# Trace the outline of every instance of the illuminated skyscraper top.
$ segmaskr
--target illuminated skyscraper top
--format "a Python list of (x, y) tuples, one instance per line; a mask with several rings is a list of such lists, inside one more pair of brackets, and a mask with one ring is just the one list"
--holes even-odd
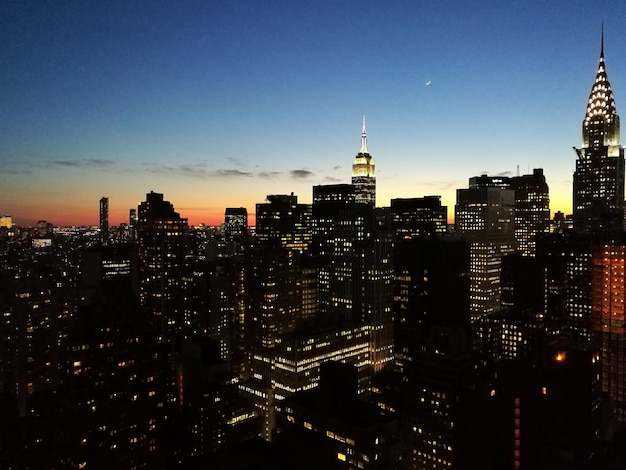
[(352, 184), (357, 187), (357, 202), (366, 203), (375, 206), (375, 192), (376, 188), (375, 167), (373, 159), (369, 153), (367, 147), (367, 139), (365, 123), (365, 116), (363, 116), (363, 124), (360, 149), (358, 153), (355, 157), (354, 163), (352, 167)]
[(595, 80), (590, 93), (582, 126), (582, 149), (575, 148), (577, 155), (576, 168), (573, 185), (574, 227), (578, 233), (592, 233), (622, 231), (624, 224), (624, 151), (620, 144), (620, 126), (613, 93), (606, 74), (603, 37), (598, 68)]
[[(620, 123), (615, 104), (613, 92), (607, 76), (605, 65), (603, 41), (602, 36), (601, 49), (597, 74), (589, 96), (585, 117), (583, 123), (583, 147), (587, 147), (599, 144), (611, 147), (619, 146), (620, 136)], [(611, 156), (617, 156), (616, 149), (608, 149), (616, 154)]]

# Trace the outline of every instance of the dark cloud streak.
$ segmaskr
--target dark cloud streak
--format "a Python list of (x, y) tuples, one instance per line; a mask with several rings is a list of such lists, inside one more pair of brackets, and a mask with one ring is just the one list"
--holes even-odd
[(305, 179), (310, 177), (314, 175), (311, 171), (305, 170), (292, 170), (290, 173), (293, 178), (296, 179)]

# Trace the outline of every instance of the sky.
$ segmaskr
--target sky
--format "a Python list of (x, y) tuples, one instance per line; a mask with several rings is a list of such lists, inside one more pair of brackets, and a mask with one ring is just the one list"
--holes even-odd
[(96, 1), (3, 0), (0, 11), (0, 214), (10, 214), (18, 225), (44, 219), (56, 225), (97, 225), (100, 197), (109, 196), (111, 226), (128, 221), (128, 214), (150, 191), (161, 192), (191, 224), (221, 224), (225, 207), (246, 207), (253, 223), (255, 206), (271, 194), (297, 194), (299, 202), (310, 203), (314, 184), (350, 183), (352, 162), (360, 146), (362, 115), (366, 114), (368, 148), (376, 164), (377, 206), (389, 206), (390, 199), (439, 195), (452, 217), (457, 188), (467, 187), (469, 178), (482, 174), (515, 176), (542, 167), (550, 188), (551, 210), (570, 213), (575, 154), (572, 147), (581, 145), (581, 124), (598, 63), (602, 23), (608, 76), (615, 95), (618, 113), (626, 111), (626, 43), (623, 39), (626, 5), (622, 0), (492, 0), (330, 1), (302, 2), (290, 0), (118, 0)]

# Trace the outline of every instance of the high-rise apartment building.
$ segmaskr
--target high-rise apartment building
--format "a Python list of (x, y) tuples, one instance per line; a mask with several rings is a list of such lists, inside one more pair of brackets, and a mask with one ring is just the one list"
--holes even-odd
[(112, 468), (165, 468), (163, 441), (159, 439), (164, 431), (164, 415), (166, 367), (166, 355), (147, 325), (147, 319), (139, 304), (137, 266), (137, 247), (133, 244), (114, 244), (86, 249), (81, 264), (81, 302), (67, 335), (63, 369), (62, 408), (65, 423), (60, 427), (66, 447), (59, 450), (65, 468), (107, 467)]
[(357, 188), (356, 201), (360, 203), (366, 203), (374, 206), (376, 201), (376, 188), (375, 167), (373, 159), (368, 150), (367, 145), (367, 137), (365, 125), (365, 117), (364, 115), (361, 139), (361, 145), (359, 151), (355, 157), (352, 169), (352, 184)]
[(606, 73), (603, 42), (602, 40), (598, 69), (589, 97), (582, 127), (582, 148), (575, 148), (577, 156), (576, 165), (573, 181), (573, 194), (574, 228), (578, 233), (587, 233), (624, 231), (624, 150), (620, 143), (620, 121), (617, 112), (613, 92)]
[(185, 234), (187, 230), (187, 218), (181, 218), (169, 201), (164, 200), (163, 194), (151, 192), (146, 195), (146, 200), (139, 205), (138, 210), (137, 232), (140, 266), (140, 299), (159, 341), (166, 344), (172, 360), (179, 351), (178, 347), (182, 338), (182, 309), (180, 299), (182, 273), (185, 261)]

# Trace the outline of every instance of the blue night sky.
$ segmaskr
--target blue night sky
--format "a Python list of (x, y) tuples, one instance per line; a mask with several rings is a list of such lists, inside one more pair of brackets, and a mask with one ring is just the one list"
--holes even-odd
[(350, 181), (352, 159), (359, 149), (362, 113), (367, 115), (368, 147), (376, 162), (378, 205), (388, 205), (391, 198), (441, 195), (452, 216), (456, 189), (467, 186), (468, 178), (484, 173), (513, 175), (542, 167), (551, 190), (551, 211), (571, 212), (571, 182), (576, 159), (572, 147), (581, 145), (581, 124), (597, 65), (602, 21), (604, 25), (607, 70), (616, 98), (618, 113), (626, 114), (626, 43), (623, 39), (626, 1), (415, 1), (181, 1), (5, 1), (0, 4), (0, 111), (0, 213), (9, 213), (17, 223), (45, 219), (56, 224), (97, 224), (99, 197), (110, 196), (111, 224), (127, 221), (128, 209), (137, 205), (151, 189), (162, 193), (190, 223), (221, 223), (225, 207), (247, 207), (250, 214), (267, 194), (297, 193), (301, 202), (311, 202), (312, 185)]

